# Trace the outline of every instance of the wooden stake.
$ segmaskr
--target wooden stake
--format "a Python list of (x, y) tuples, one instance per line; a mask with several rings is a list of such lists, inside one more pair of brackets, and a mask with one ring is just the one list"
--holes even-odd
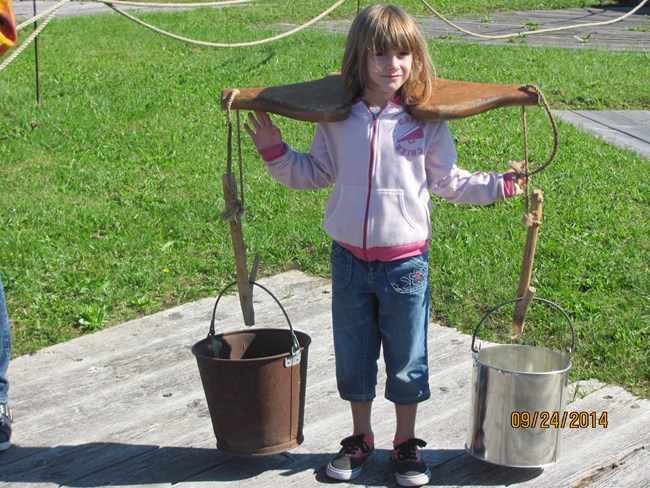
[(530, 284), (538, 237), (539, 227), (542, 221), (542, 213), (543, 195), (541, 190), (537, 189), (532, 192), (531, 205), (531, 214), (533, 222), (528, 228), (527, 238), (517, 294), (517, 297), (524, 297), (521, 301), (516, 302), (513, 318), (512, 327), (512, 331), (515, 336), (523, 333), (524, 323), (528, 308), (536, 290)]
[(523, 328), (528, 308), (534, 297), (536, 292), (536, 288), (529, 286), (526, 290), (521, 301), (516, 302), (514, 311), (512, 327), (513, 338), (523, 333)]
[[(252, 295), (252, 286), (249, 282), (248, 270), (246, 262), (246, 249), (242, 231), (240, 217), (237, 216), (229, 219), (233, 249), (235, 257), (237, 281), (241, 307), (245, 325), (250, 326), (255, 325), (255, 320)], [(232, 208), (236, 198), (236, 180), (233, 173), (227, 173), (222, 176), (222, 183), (224, 191), (224, 196), (227, 210)]]

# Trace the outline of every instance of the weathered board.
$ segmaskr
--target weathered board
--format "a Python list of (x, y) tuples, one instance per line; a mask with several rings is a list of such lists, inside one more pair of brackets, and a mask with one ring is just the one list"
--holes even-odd
[[(441, 42), (455, 42), (514, 46), (519, 45), (535, 47), (555, 47), (567, 49), (622, 51), (638, 51), (647, 52), (650, 46), (650, 16), (650, 7), (646, 6), (620, 22), (598, 26), (588, 26), (572, 29), (534, 34), (533, 30), (562, 27), (579, 24), (613, 21), (631, 10), (634, 6), (601, 8), (597, 7), (553, 10), (536, 10), (513, 12), (496, 12), (487, 16), (476, 17), (464, 16), (458, 17), (447, 16), (448, 20), (468, 31), (484, 35), (523, 34), (501, 39), (486, 39), (464, 33), (448, 25), (432, 14), (425, 17), (416, 17), (426, 37)], [(327, 20), (318, 23), (316, 27), (345, 35), (350, 29), (350, 21), (340, 20)]]
[[(221, 96), (221, 109), (231, 108), (237, 110), (257, 110), (269, 112), (298, 120), (312, 122), (328, 122), (345, 120), (349, 115), (353, 99), (345, 90), (341, 74), (332, 74), (323, 78), (299, 83), (261, 88), (223, 89)], [(481, 83), (433, 78), (433, 91), (426, 100), (410, 109), (413, 116), (421, 120), (450, 120), (468, 117), (497, 108), (513, 106), (529, 106), (538, 104), (538, 94), (533, 88), (516, 85), (505, 85)]]
[[(318, 486), (327, 482), (324, 469), (342, 437), (351, 430), (347, 404), (339, 399), (334, 378), (334, 359), (331, 344), (330, 286), (328, 281), (292, 271), (260, 281), (280, 298), (295, 328), (310, 335), (305, 421), (305, 443), (289, 453), (264, 457), (238, 457), (218, 452), (191, 345), (206, 336), (215, 299), (197, 301), (43, 350), (34, 355), (16, 358), (10, 368), (12, 402), (15, 418), (14, 447), (0, 455), (0, 487), (25, 488), (99, 486), (185, 487), (246, 486), (277, 488)], [(609, 427), (565, 429), (560, 461), (544, 470), (504, 468), (479, 461), (464, 453), (471, 389), (471, 337), (431, 323), (429, 340), (432, 398), (419, 407), (418, 434), (429, 443), (423, 455), (433, 474), (431, 486), (525, 486), (637, 487), (650, 485), (650, 472), (647, 467), (650, 444), (650, 401), (635, 397), (619, 387), (590, 382), (577, 389), (588, 393), (569, 404), (569, 411), (608, 412)], [(384, 399), (382, 379), (374, 409), (374, 425), (378, 448), (359, 479), (339, 486), (396, 486), (388, 460), (394, 425), (393, 405)], [(223, 298), (217, 311), (217, 333), (244, 329), (238, 298), (235, 294)], [(288, 327), (278, 306), (262, 292), (254, 294), (258, 327)]]
[(606, 142), (635, 151), (650, 160), (650, 111), (622, 111), (617, 110), (607, 111), (583, 110), (557, 110), (552, 113), (562, 120), (570, 123), (605, 140)]

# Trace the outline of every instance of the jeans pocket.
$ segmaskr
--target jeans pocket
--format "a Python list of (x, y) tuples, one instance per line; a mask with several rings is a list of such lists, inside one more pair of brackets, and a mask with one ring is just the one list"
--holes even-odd
[(338, 244), (334, 243), (330, 255), (332, 282), (332, 286), (336, 288), (344, 288), (349, 284), (352, 273), (352, 257), (350, 251), (349, 251)]
[(427, 252), (422, 255), (393, 262), (387, 264), (386, 268), (388, 279), (392, 287), (396, 292), (405, 294), (416, 293), (421, 291), (427, 287), (428, 283), (428, 265)]

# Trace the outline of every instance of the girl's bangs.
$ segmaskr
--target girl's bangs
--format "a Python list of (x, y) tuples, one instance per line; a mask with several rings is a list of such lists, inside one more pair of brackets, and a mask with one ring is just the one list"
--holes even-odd
[(398, 18), (390, 18), (378, 25), (374, 31), (369, 45), (376, 51), (378, 50), (384, 52), (390, 49), (404, 50), (412, 53), (417, 47), (417, 42), (416, 37), (411, 31), (408, 25), (404, 23)]

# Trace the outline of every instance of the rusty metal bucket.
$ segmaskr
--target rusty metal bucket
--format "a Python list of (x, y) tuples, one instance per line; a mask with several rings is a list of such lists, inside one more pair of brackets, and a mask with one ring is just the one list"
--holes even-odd
[(218, 303), (225, 291), (237, 283), (232, 283), (221, 292), (215, 304), (208, 336), (194, 345), (192, 351), (196, 358), (219, 450), (238, 455), (269, 455), (284, 452), (296, 447), (303, 442), (303, 430), (308, 350), (311, 340), (308, 335), (294, 330), (288, 315), (278, 299), (265, 287), (257, 283), (251, 283), (268, 292), (280, 307), (289, 325), (289, 330), (275, 329), (245, 330), (215, 335), (215, 320)]
[[(481, 326), (490, 315), (503, 306), (522, 299), (518, 298), (505, 302), (489, 311), (476, 327), (471, 346), (473, 353), (472, 397), (470, 407), (470, 419), (466, 450), (474, 457), (498, 465), (513, 467), (541, 467), (554, 463), (559, 456), (561, 435), (565, 416), (566, 390), (571, 362), (568, 354), (562, 354), (548, 349), (517, 344), (476, 347), (475, 340)], [(575, 332), (568, 315), (557, 305), (545, 299), (533, 297), (537, 301), (551, 305), (561, 312), (571, 328), (572, 340), (567, 352), (572, 352), (575, 341)]]

